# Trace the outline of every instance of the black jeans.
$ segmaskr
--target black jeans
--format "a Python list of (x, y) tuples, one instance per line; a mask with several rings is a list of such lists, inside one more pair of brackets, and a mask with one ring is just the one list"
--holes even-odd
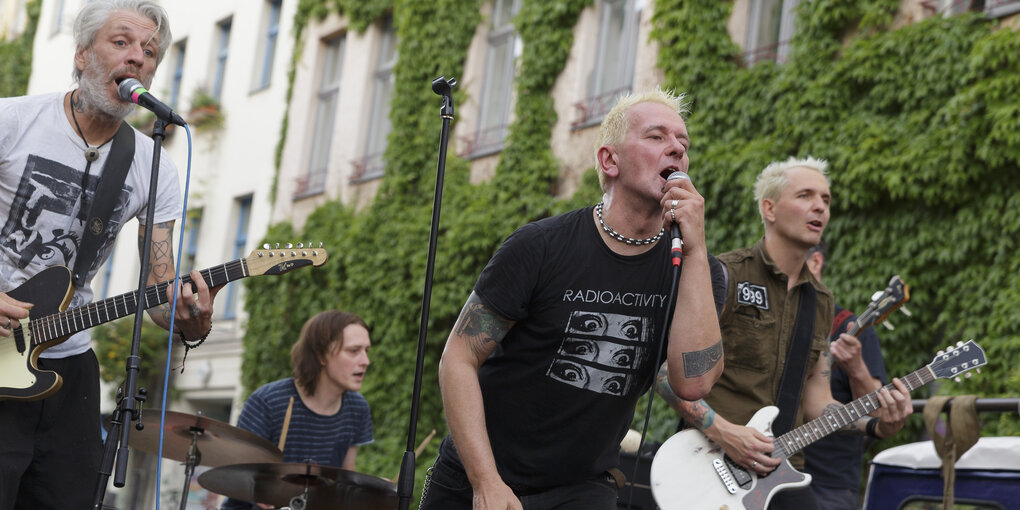
[(21, 509), (79, 510), (91, 508), (102, 454), (99, 406), (99, 367), (94, 351), (90, 350), (82, 354), (60, 359), (39, 358), (39, 368), (56, 371), (63, 379), (62, 387), (54, 394), (42, 400), (28, 402), (14, 401), (0, 401), (0, 510)]
[[(593, 479), (539, 490), (515, 489), (524, 509), (529, 510), (617, 510), (617, 488), (613, 478), (606, 473)], [(465, 471), (458, 461), (440, 454), (427, 476), (419, 510), (471, 510), (473, 491)]]

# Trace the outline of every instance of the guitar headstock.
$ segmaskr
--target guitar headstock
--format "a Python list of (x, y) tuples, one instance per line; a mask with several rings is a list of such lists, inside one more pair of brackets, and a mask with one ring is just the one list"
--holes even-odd
[(274, 247), (267, 243), (260, 249), (253, 250), (246, 259), (247, 264), (250, 275), (279, 275), (301, 267), (310, 265), (321, 266), (329, 258), (326, 251), (319, 242), (317, 247), (313, 247), (311, 243), (287, 243), (283, 245), (277, 242)]
[[(865, 311), (859, 315), (858, 328), (863, 329), (873, 324), (877, 324), (883, 322), (892, 312), (905, 304), (910, 298), (909, 292), (910, 288), (908, 284), (904, 283), (898, 275), (892, 277), (887, 287), (882, 291), (877, 292), (872, 296), (872, 300)], [(903, 308), (904, 313), (911, 315)]]
[(956, 346), (943, 351), (939, 351), (928, 366), (937, 378), (953, 378), (958, 381), (960, 376), (965, 373), (968, 378), (971, 374), (967, 372), (988, 363), (983, 350), (973, 339), (966, 342), (957, 342)]

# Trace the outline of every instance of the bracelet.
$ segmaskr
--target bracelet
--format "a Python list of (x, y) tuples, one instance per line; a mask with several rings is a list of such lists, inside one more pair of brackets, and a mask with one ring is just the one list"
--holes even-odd
[(211, 332), (212, 328), (212, 326), (205, 334), (198, 338), (191, 340), (186, 339), (182, 331), (179, 330), (175, 331), (178, 337), (184, 346), (186, 350), (196, 348), (202, 344), (208, 337)]
[(210, 325), (210, 329), (203, 335), (200, 338), (190, 341), (185, 338), (183, 332), (179, 330), (175, 331), (175, 333), (182, 343), (185, 349), (181, 364), (181, 373), (183, 373), (188, 352), (192, 349), (199, 347), (208, 337), (212, 329)]
[(876, 429), (879, 423), (879, 418), (873, 417), (867, 422), (865, 430), (866, 435), (875, 439), (883, 439), (877, 434)]

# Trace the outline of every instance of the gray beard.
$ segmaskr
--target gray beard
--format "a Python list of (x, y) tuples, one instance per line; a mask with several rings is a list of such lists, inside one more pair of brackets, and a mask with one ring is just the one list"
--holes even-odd
[(104, 71), (91, 54), (88, 64), (79, 81), (79, 88), (80, 96), (86, 110), (94, 114), (107, 117), (119, 121), (127, 117), (134, 110), (135, 104), (118, 100), (110, 100), (106, 93), (104, 83), (108, 80), (105, 80)]

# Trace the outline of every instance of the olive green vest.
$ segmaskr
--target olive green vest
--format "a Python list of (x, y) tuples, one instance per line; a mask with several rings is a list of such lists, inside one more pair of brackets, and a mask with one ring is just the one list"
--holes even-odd
[[(822, 352), (829, 349), (828, 335), (834, 316), (834, 298), (830, 290), (815, 279), (805, 265), (798, 278), (798, 286), (787, 292), (787, 276), (779, 270), (766, 251), (763, 239), (753, 246), (718, 255), (728, 272), (726, 304), (720, 317), (720, 325), (724, 348), (724, 372), (705, 400), (720, 416), (735, 424), (746, 424), (758, 409), (774, 404), (785, 364), (798, 309), (802, 285), (813, 285), (816, 290), (815, 324), (808, 367), (804, 372), (808, 375)], [(799, 405), (794, 427), (803, 424), (803, 405)], [(795, 467), (803, 467), (803, 456), (799, 454), (790, 459)]]

